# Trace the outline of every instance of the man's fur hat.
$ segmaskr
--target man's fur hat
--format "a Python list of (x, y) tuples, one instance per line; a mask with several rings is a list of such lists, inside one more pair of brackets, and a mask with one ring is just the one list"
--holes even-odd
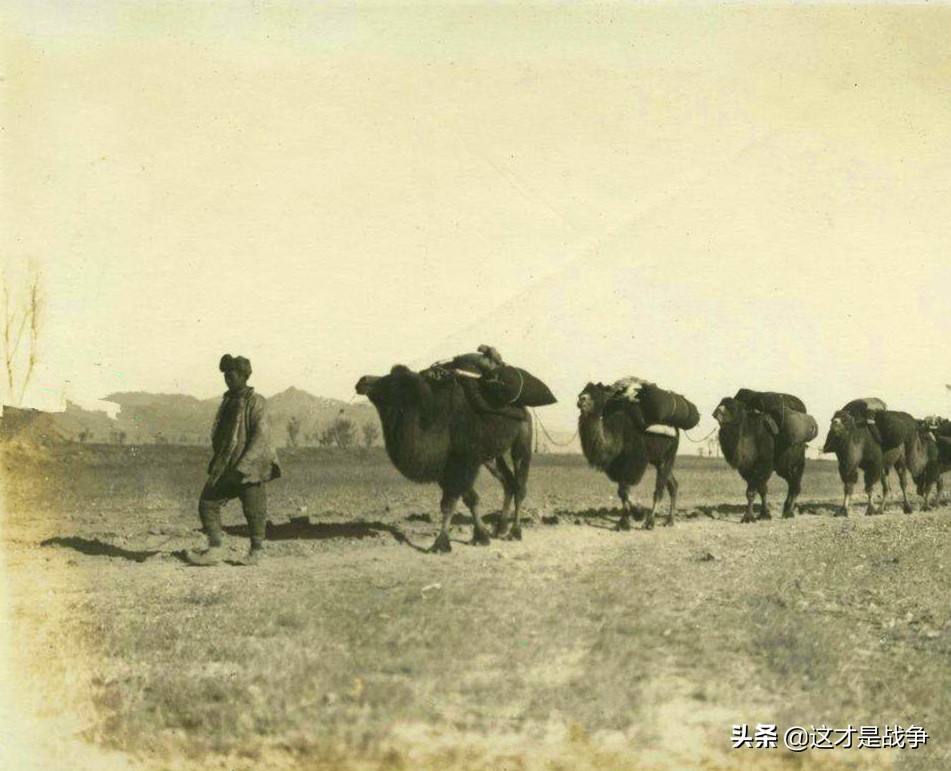
[(229, 354), (225, 354), (221, 359), (219, 365), (219, 370), (222, 372), (233, 371), (245, 377), (250, 377), (252, 370), (250, 361), (246, 358), (242, 356), (238, 356), (234, 357)]

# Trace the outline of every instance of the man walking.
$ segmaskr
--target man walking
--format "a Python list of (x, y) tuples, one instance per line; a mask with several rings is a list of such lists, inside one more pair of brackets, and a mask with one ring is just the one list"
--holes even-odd
[(221, 508), (229, 500), (239, 497), (250, 532), (250, 549), (245, 564), (257, 564), (262, 556), (267, 517), (265, 483), (282, 475), (276, 453), (270, 444), (266, 400), (246, 384), (252, 372), (250, 361), (244, 357), (225, 354), (218, 365), (228, 387), (217, 413), (212, 431), (213, 457), (208, 467), (208, 476), (199, 501), (199, 513), (208, 544), (206, 551), (188, 554), (190, 561), (197, 565), (214, 565), (221, 561), (223, 534), (221, 523)]

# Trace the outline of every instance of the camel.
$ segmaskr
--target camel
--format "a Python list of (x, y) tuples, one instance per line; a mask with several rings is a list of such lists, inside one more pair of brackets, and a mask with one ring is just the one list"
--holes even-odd
[[(867, 420), (856, 417), (845, 409), (834, 413), (823, 451), (836, 453), (840, 476), (844, 485), (844, 499), (839, 515), (848, 516), (858, 469), (862, 469), (868, 502), (865, 514), (883, 513), (887, 510), (890, 492), (888, 473), (893, 467), (898, 474), (905, 514), (914, 511), (907, 494), (907, 477), (909, 470), (915, 482), (926, 479), (929, 459), (928, 451), (919, 433), (917, 421), (906, 413), (881, 410), (875, 414), (876, 431), (873, 433)], [(873, 490), (877, 480), (882, 485), (882, 501), (877, 513), (873, 503)], [(882, 437), (881, 444), (876, 436)]]
[(822, 452), (834, 452), (837, 458), (840, 477), (844, 486), (844, 496), (839, 516), (848, 516), (859, 468), (863, 471), (865, 490), (868, 501), (865, 515), (877, 514), (873, 501), (874, 483), (880, 482), (882, 489), (882, 504), (879, 513), (883, 511), (889, 494), (888, 471), (897, 461), (900, 452), (896, 449), (886, 454), (870, 430), (866, 421), (856, 417), (846, 410), (840, 410), (834, 414)]
[(754, 521), (753, 509), (757, 493), (761, 501), (760, 519), (771, 519), (771, 514), (767, 499), (769, 479), (774, 471), (787, 482), (787, 495), (783, 508), (783, 518), (792, 518), (796, 511), (796, 502), (801, 490), (801, 482), (805, 465), (805, 442), (790, 443), (771, 431), (768, 416), (733, 398), (724, 398), (712, 415), (720, 425), (718, 438), (725, 457), (730, 466), (737, 470), (747, 484), (747, 509), (741, 521), (747, 523)]
[(629, 490), (641, 481), (648, 465), (656, 468), (656, 480), (652, 506), (643, 523), (643, 529), (653, 529), (656, 511), (666, 489), (670, 497), (670, 506), (665, 526), (673, 526), (676, 507), (678, 484), (673, 473), (679, 441), (679, 431), (673, 436), (650, 433), (638, 428), (629, 411), (638, 405), (619, 405), (614, 409), (605, 410), (610, 389), (602, 384), (588, 383), (580, 394), (577, 403), (579, 410), (579, 434), (584, 455), (591, 466), (605, 472), (610, 480), (618, 484), (618, 495), (622, 504), (622, 515), (617, 527), (621, 530), (630, 530), (630, 517), (633, 507), (629, 498)]
[(934, 505), (940, 505), (944, 487), (942, 475), (951, 470), (951, 421), (935, 416), (930, 416), (919, 422), (919, 432), (929, 460), (925, 472), (915, 479), (918, 493), (925, 499), (923, 509), (928, 511), (930, 492), (933, 485), (936, 489)]
[(927, 461), (922, 471), (913, 477), (918, 494), (923, 498), (922, 511), (928, 511), (932, 508), (931, 491), (935, 489), (934, 506), (940, 505), (941, 498), (943, 491), (943, 482), (942, 475), (951, 469), (951, 457), (946, 444), (942, 442), (943, 437), (936, 436), (932, 427), (927, 421), (919, 421), (919, 434)]
[[(492, 539), (479, 511), (479, 497), (473, 486), (480, 468), (483, 464), (502, 483), (504, 498), (496, 538), (521, 540), (520, 511), (525, 496), (532, 453), (532, 423), (523, 407), (522, 419), (475, 411), (455, 378), (433, 384), (405, 366), (395, 365), (388, 376), (363, 376), (356, 385), (356, 393), (367, 396), (377, 409), (383, 429), (385, 447), (390, 460), (405, 477), (417, 483), (437, 482), (442, 490), (441, 504), (442, 526), (430, 553), (450, 552), (449, 527), (460, 497), (471, 512), (473, 519), (473, 545), (488, 545)], [(513, 521), (507, 517), (514, 500)], [(510, 454), (512, 469), (506, 462), (505, 453)]]

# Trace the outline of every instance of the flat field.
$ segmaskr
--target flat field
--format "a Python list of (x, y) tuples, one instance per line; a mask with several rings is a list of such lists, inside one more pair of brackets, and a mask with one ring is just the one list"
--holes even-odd
[[(679, 458), (680, 510), (675, 527), (617, 532), (615, 487), (576, 456), (538, 456), (533, 463), (523, 541), (471, 547), (469, 519), (459, 512), (451, 555), (423, 554), (437, 533), (438, 489), (404, 481), (379, 450), (345, 452), (310, 449), (283, 452), (285, 477), (269, 485), (270, 524), (267, 560), (253, 568), (239, 565), (247, 544), (238, 502), (225, 509), (230, 559), (218, 568), (188, 567), (181, 552), (202, 544), (195, 507), (207, 454), (199, 447), (67, 446), (46, 451), (8, 449), (4, 459), (3, 560), (13, 622), (8, 628), (13, 679), (26, 686), (0, 718), (29, 748), (32, 768), (422, 769), (859, 768), (951, 768), (951, 509), (865, 517), (859, 504), (848, 519), (833, 516), (842, 494), (834, 463), (808, 462), (800, 517), (740, 525), (744, 484), (722, 459)], [(930, 738), (917, 749), (730, 749), (733, 724), (777, 724), (780, 739), (788, 726), (923, 726)], [(495, 481), (484, 473), (478, 483), (488, 513), (502, 500)], [(635, 492), (638, 504), (649, 504), (653, 471)], [(779, 512), (786, 485), (773, 478), (774, 511)]]

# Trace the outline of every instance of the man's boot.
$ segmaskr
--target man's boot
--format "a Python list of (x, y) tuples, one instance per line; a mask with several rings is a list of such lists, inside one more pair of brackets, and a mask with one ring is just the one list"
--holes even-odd
[(192, 565), (199, 566), (211, 566), (219, 564), (223, 558), (223, 548), (219, 545), (209, 545), (205, 550), (198, 552), (191, 551), (187, 553), (188, 560)]
[(264, 549), (263, 544), (252, 544), (245, 560), (244, 564), (248, 566), (254, 566), (260, 564), (260, 563), (264, 556)]

